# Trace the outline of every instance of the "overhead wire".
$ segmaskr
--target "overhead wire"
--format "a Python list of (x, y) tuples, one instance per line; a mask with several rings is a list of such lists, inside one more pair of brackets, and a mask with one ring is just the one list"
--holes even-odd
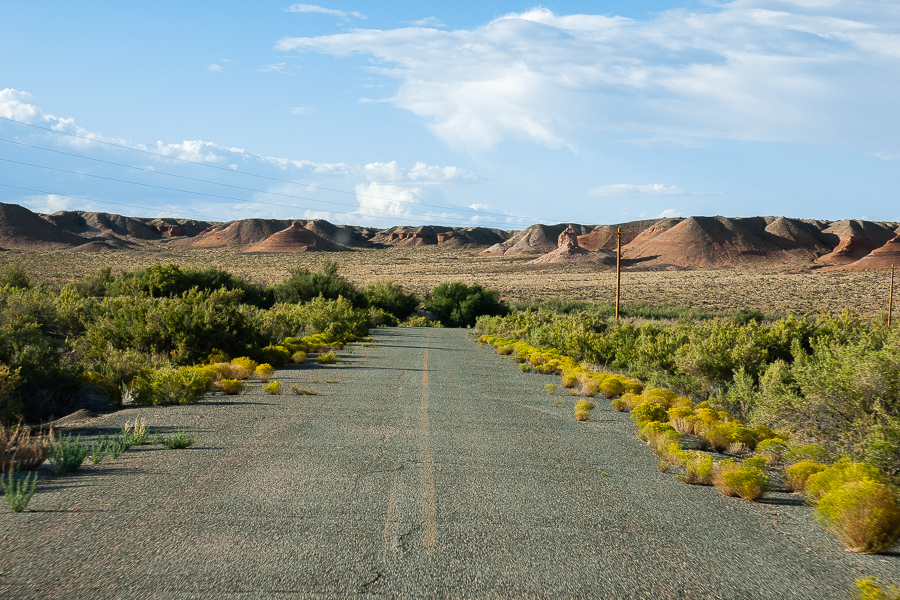
[[(323, 210), (314, 208), (256, 200), (251, 200), (218, 194), (214, 194), (132, 181), (111, 177), (75, 171), (9, 159), (0, 157), (0, 161), (24, 166), (97, 179), (167, 191), (189, 194), (211, 198), (220, 199), (244, 203), (296, 209), (301, 210)], [(311, 202), (315, 202), (358, 209), (363, 207), (352, 204), (321, 200), (300, 196), (293, 195), (289, 197)], [(395, 212), (365, 206), (366, 211), (382, 213), (392, 219), (419, 223), (422, 219), (413, 219), (398, 217)], [(458, 223), (471, 226), (471, 221), (449, 217), (440, 217), (430, 216), (435, 220)]]
[[(468, 208), (454, 207), (373, 195), (321, 186), (317, 184), (279, 178), (246, 171), (241, 171), (207, 163), (168, 155), (126, 145), (28, 123), (5, 117), (0, 117), (2, 120), (60, 135), (68, 136), (94, 143), (102, 144), (167, 160), (171, 160), (220, 171), (282, 183), (312, 187), (320, 190), (414, 206), (421, 206), (445, 210), (467, 212), (498, 217), (523, 219), (538, 223), (548, 221), (528, 216), (478, 210)], [(359, 206), (315, 199), (251, 188), (163, 172), (152, 169), (123, 164), (23, 143), (0, 138), (0, 141), (94, 161), (127, 168), (146, 171), (169, 176), (258, 193), (276, 195), (329, 204), (359, 208)], [(465, 221), (467, 225), (472, 225), (472, 221)], [(433, 217), (433, 215), (420, 215), (424, 217)], [(382, 210), (393, 215), (397, 213)], [(241, 200), (245, 202), (258, 202), (247, 200)]]

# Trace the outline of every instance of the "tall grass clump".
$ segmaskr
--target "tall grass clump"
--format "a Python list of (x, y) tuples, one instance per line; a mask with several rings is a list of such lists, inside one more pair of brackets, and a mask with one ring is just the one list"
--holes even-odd
[(815, 509), (816, 518), (827, 528), (835, 534), (850, 551), (861, 553), (877, 553), (889, 550), (900, 538), (900, 505), (898, 505), (896, 488), (870, 479), (864, 479), (857, 481), (850, 481), (824, 495), (818, 502)]
[(272, 365), (265, 363), (258, 365), (255, 371), (255, 374), (259, 379), (262, 383), (267, 383), (271, 377), (275, 373), (275, 369)]

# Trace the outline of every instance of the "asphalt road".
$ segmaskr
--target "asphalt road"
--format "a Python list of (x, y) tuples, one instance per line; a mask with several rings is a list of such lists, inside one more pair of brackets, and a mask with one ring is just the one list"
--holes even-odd
[(277, 372), (276, 380), (318, 390), (318, 396), (265, 396), (258, 383), (240, 397), (217, 396), (193, 406), (129, 409), (98, 419), (86, 433), (116, 429), (126, 420), (142, 414), (156, 431), (186, 427), (198, 437), (196, 446), (182, 451), (146, 445), (72, 475), (45, 479), (25, 514), (0, 512), (0, 598), (80, 599), (119, 598), (343, 598), (353, 596), (457, 598), (599, 598), (846, 599), (855, 578), (870, 574), (900, 584), (900, 554), (860, 556), (847, 553), (794, 496), (780, 493), (757, 505), (721, 496), (712, 488), (685, 485), (656, 470), (657, 458), (636, 438), (628, 418), (600, 403), (589, 422), (578, 423), (572, 416), (573, 397), (548, 395), (542, 388), (555, 377), (521, 373), (514, 362), (476, 345), (466, 330), (388, 329), (374, 331), (375, 346), (355, 348), (334, 368), (308, 365)]

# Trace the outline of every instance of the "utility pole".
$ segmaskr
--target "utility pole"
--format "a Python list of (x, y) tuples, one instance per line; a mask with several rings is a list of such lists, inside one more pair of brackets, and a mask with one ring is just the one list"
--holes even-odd
[(618, 226), (616, 231), (606, 230), (606, 232), (616, 234), (617, 236), (617, 247), (616, 254), (617, 258), (616, 267), (616, 291), (615, 314), (615, 321), (617, 325), (619, 318), (620, 295), (621, 273), (621, 236), (627, 234), (631, 234), (634, 232), (628, 231), (623, 231)]
[(887, 324), (890, 329), (892, 319), (892, 310), (894, 273), (895, 268), (893, 262), (889, 268), (891, 273), (890, 275), (889, 300), (888, 313)]

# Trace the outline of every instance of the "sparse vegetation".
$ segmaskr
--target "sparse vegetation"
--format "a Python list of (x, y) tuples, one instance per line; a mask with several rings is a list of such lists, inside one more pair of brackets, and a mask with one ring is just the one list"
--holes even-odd
[(223, 379), (220, 383), (221, 389), (225, 395), (239, 395), (243, 391), (244, 387), (244, 382), (239, 380), (235, 380)]
[(275, 368), (269, 364), (265, 363), (257, 366), (255, 373), (261, 382), (267, 383), (271, 377), (275, 372)]
[(53, 468), (54, 472), (58, 475), (75, 471), (81, 468), (84, 461), (90, 452), (90, 448), (87, 444), (83, 443), (79, 437), (73, 439), (71, 435), (62, 435), (51, 444), (48, 458)]
[(37, 483), (37, 473), (31, 473), (23, 477), (17, 475), (15, 467), (11, 467), (5, 475), (0, 471), (0, 490), (4, 495), (4, 499), (9, 510), (13, 512), (21, 512), (26, 508), (32, 497), (35, 491)]
[(326, 353), (318, 355), (316, 359), (317, 364), (326, 365), (332, 365), (338, 363), (338, 358), (336, 354), (332, 351)]
[(317, 391), (313, 389), (303, 388), (296, 385), (292, 385), (292, 392), (296, 395), (318, 395)]
[(269, 395), (278, 395), (282, 393), (282, 386), (281, 382), (277, 381), (272, 381), (263, 387), (263, 391)]
[(168, 436), (157, 435), (156, 441), (169, 449), (184, 449), (194, 445), (196, 438), (190, 435), (183, 429), (179, 429), (178, 431)]

